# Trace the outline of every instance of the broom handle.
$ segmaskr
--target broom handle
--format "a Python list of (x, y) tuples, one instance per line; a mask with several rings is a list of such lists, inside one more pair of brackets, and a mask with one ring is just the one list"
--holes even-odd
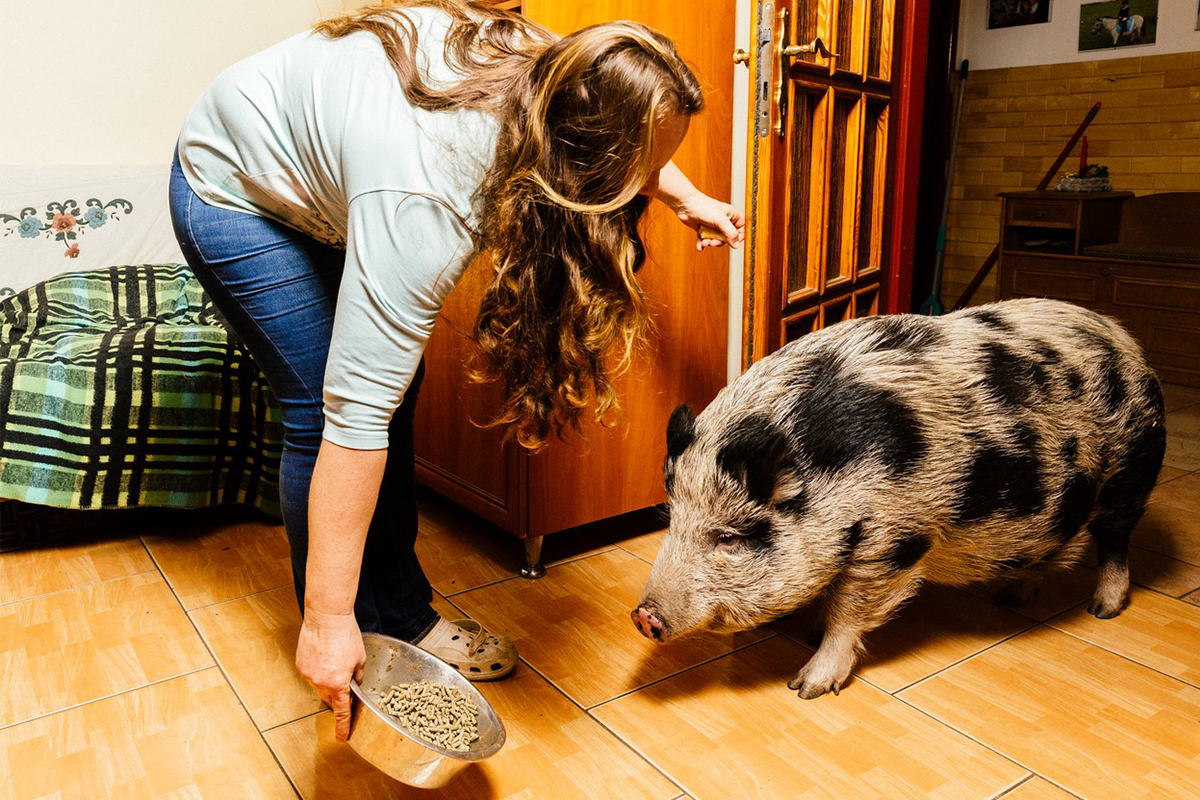
[[(1101, 103), (1097, 102), (1090, 110), (1083, 121), (1038, 185), (1037, 191), (1044, 191), (1051, 180), (1092, 121), (1100, 109)], [(953, 310), (957, 311), (965, 307), (998, 258), (1000, 245), (998, 243), (976, 273), (956, 303)]]

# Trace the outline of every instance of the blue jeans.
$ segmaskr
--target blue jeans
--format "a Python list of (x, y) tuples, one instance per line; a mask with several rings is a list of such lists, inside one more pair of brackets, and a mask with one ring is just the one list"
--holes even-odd
[[(261, 369), (281, 406), (285, 431), (280, 473), (280, 502), (289, 542), (297, 598), (303, 613), (308, 536), (308, 495), (323, 430), (323, 381), (345, 251), (325, 245), (289, 227), (261, 217), (209, 206), (187, 184), (176, 156), (171, 172), (169, 201), (173, 227), (184, 257), (236, 336), (241, 339)], [(418, 528), (415, 495), (413, 432), (414, 409), (424, 371), (423, 361), (390, 425), (387, 462), (376, 508), (368, 530), (355, 605), (355, 616), (361, 629), (413, 640), (424, 632), (438, 619), (431, 605), (432, 591), (413, 550)]]

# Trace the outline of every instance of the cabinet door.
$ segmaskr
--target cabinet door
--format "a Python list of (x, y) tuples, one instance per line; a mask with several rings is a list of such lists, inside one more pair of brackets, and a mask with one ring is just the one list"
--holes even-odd
[(469, 379), (466, 371), (475, 347), (469, 338), (490, 270), (485, 256), (468, 270), (446, 302), (425, 352), (426, 372), (416, 408), (414, 437), (418, 480), (475, 513), (514, 533), (521, 528), (520, 510), (524, 492), (520, 478), (523, 465), (515, 448), (505, 443), (502, 429), (485, 427), (501, 404), (502, 392), (498, 384), (478, 384)]
[[(586, 444), (574, 436), (529, 459), (529, 535), (539, 535), (665, 502), (661, 467), (665, 452), (665, 426), (672, 409), (681, 402), (689, 402), (699, 412), (724, 384), (727, 359), (728, 253), (724, 248), (695, 252), (695, 234), (660, 203), (653, 203), (643, 228), (649, 258), (639, 277), (653, 305), (656, 334), (618, 386), (625, 411), (626, 423), (610, 431), (591, 424), (585, 426)], [(561, 35), (598, 22), (625, 19), (641, 22), (671, 37), (705, 89), (706, 110), (692, 120), (688, 134), (674, 161), (700, 190), (727, 201), (730, 191), (735, 0), (653, 0), (597, 0), (585, 3), (556, 0), (524, 0), (526, 14)]]
[[(724, 384), (727, 358), (728, 252), (723, 249), (696, 253), (694, 233), (679, 223), (665, 206), (654, 202), (642, 227), (649, 257), (639, 276), (652, 304), (655, 333), (627, 373), (616, 382), (625, 411), (623, 422), (612, 430), (585, 423), (583, 441), (573, 432), (535, 456), (524, 455), (513, 443), (503, 444), (501, 431), (474, 427), (469, 420), (488, 420), (501, 399), (498, 386), (471, 384), (463, 370), (471, 344), (467, 339), (488, 272), (473, 268), (447, 302), (426, 352), (427, 373), (417, 411), (418, 480), (519, 536), (537, 536), (655, 505), (665, 500), (661, 470), (667, 418), (678, 403), (689, 402), (699, 412)], [(631, 18), (671, 35), (706, 90), (706, 110), (692, 121), (688, 136), (674, 160), (699, 189), (726, 200), (730, 192), (735, 0), (698, 3), (688, 0), (562, 2), (558, 0), (524, 0), (521, 11), (561, 35), (598, 22)]]

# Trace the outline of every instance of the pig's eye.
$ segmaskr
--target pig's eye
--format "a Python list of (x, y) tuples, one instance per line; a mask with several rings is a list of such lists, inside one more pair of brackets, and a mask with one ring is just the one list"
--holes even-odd
[(727, 549), (732, 547), (738, 538), (738, 537), (733, 534), (728, 533), (718, 534), (717, 541), (718, 546)]

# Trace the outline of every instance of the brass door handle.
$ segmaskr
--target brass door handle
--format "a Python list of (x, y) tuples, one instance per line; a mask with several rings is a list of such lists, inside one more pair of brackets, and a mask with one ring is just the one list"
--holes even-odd
[(733, 58), (734, 64), (740, 64), (747, 65), (749, 60), (749, 53), (743, 49), (739, 48), (734, 51)]
[(838, 58), (839, 55), (830, 51), (819, 36), (806, 45), (793, 45), (787, 46), (782, 49), (781, 55), (785, 57), (793, 57), (797, 55), (813, 53), (818, 52), (826, 58)]

